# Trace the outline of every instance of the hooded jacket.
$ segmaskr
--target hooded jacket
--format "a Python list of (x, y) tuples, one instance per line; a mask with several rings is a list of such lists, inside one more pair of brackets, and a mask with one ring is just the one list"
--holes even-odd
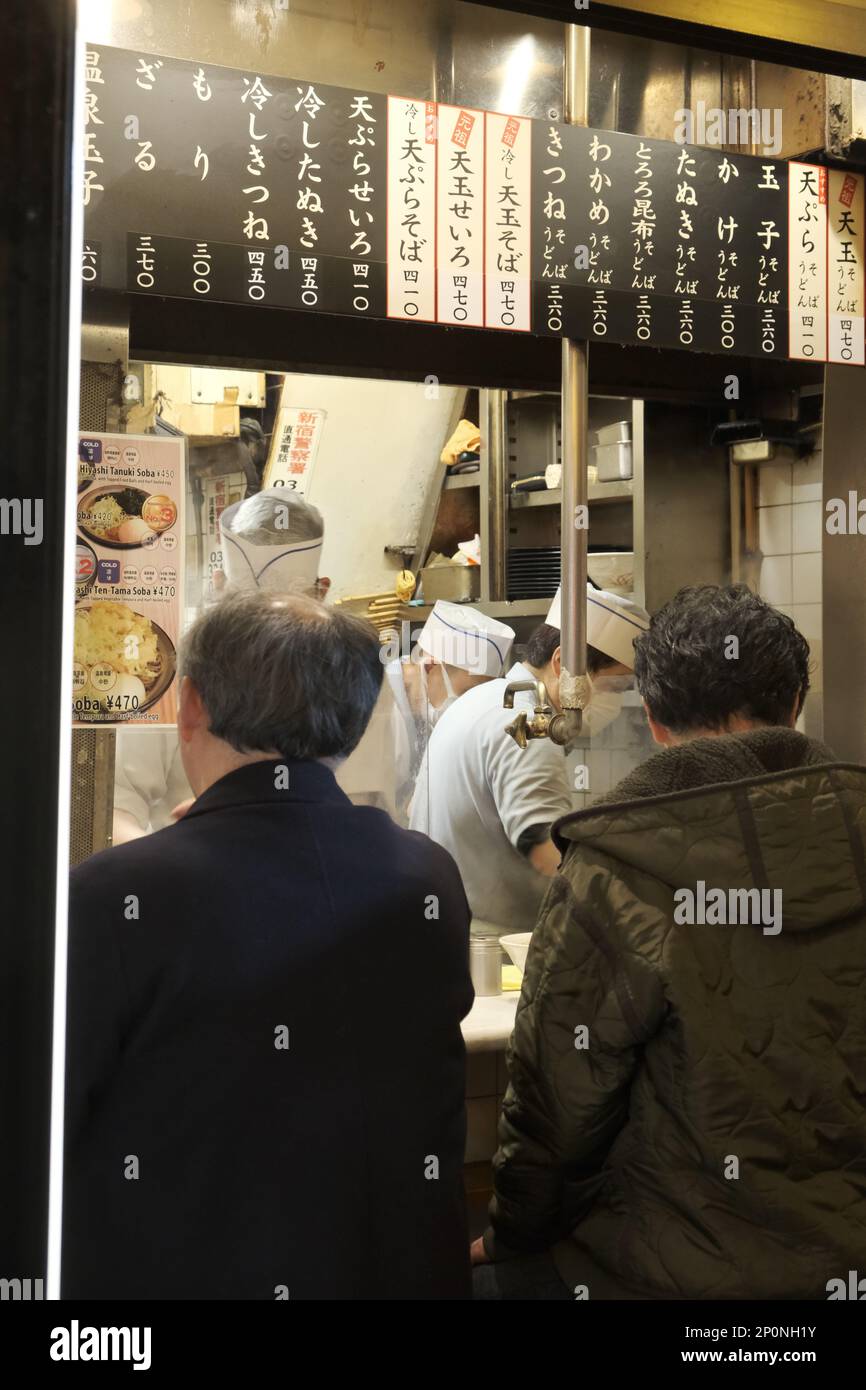
[(866, 768), (834, 762), (827, 749), (791, 730), (775, 728), (697, 740), (657, 753), (598, 804), (558, 821), (553, 835), (564, 856), (533, 933), (509, 1056), (510, 1084), (504, 1103), (487, 1249), (494, 1259), (551, 1247), (565, 1282), (583, 1282), (587, 1256), (626, 1297), (826, 1299), (828, 1281), (866, 1266)]

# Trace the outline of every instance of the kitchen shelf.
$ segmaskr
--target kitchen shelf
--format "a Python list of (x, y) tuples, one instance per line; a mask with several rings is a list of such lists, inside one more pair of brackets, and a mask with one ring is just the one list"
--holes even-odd
[[(591, 484), (589, 488), (589, 502), (593, 504), (616, 503), (633, 500), (634, 492), (634, 483), (632, 479), (603, 483)], [(562, 494), (561, 488), (524, 492), (512, 492), (509, 499), (511, 508), (515, 509), (560, 506)]]
[(480, 470), (470, 474), (449, 475), (445, 477), (444, 484), (444, 490), (453, 490), (480, 486), (481, 477)]
[[(481, 608), (486, 615), (507, 622), (510, 617), (545, 617), (552, 601), (552, 596), (547, 598), (507, 601), (470, 602), (465, 606)], [(424, 621), (431, 611), (433, 605), (423, 604), (421, 605), (402, 605), (398, 611), (398, 619), (413, 622), (417, 619)]]

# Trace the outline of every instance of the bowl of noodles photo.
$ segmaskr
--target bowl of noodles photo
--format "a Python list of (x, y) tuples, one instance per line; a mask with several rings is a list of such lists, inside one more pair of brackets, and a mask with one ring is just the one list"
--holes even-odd
[(74, 683), (73, 712), (75, 720), (97, 722), (119, 722), (133, 717), (157, 703), (168, 690), (176, 674), (177, 658), (173, 642), (156, 623), (120, 602), (101, 601), (97, 603), (80, 603), (76, 606), (74, 624)]
[(112, 484), (94, 488), (79, 500), (77, 515), (78, 528), (87, 539), (107, 548), (126, 550), (153, 544), (163, 532), (169, 529), (177, 519), (177, 509), (172, 499), (162, 494), (150, 494), (142, 489), (121, 484)]

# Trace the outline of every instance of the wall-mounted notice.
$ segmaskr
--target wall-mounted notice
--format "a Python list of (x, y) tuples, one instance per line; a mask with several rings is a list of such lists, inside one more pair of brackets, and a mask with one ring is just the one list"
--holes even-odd
[(828, 304), (828, 360), (835, 363), (864, 365), (864, 354), (864, 175), (831, 169), (828, 181), (828, 265), (827, 282)]
[(182, 557), (185, 441), (145, 435), (83, 434), (79, 438), (77, 480), (78, 487), (73, 689), (73, 716), (76, 724), (175, 724), (177, 654), (183, 586)]
[(437, 218), (438, 276), (437, 308), (439, 322), (468, 326), (484, 326), (484, 176), (485, 164), (484, 113), (470, 109), (440, 105), (438, 112)]
[(789, 252), (790, 358), (827, 361), (827, 170), (820, 166), (791, 162), (789, 168)]
[(202, 481), (203, 503), (203, 555), (202, 592), (204, 598), (212, 597), (225, 584), (225, 575), (220, 524), (221, 513), (227, 508), (246, 497), (247, 481), (244, 474), (239, 471), (235, 473), (206, 477)]
[(279, 410), (273, 436), (270, 455), (263, 476), (263, 487), (285, 487), (302, 496), (309, 490), (319, 446), (325, 417), (323, 410), (291, 406), (284, 406)]
[(387, 220), (387, 255), (388, 317), (434, 321), (436, 313), (436, 103), (388, 97)]
[(486, 246), (485, 321), (487, 327), (531, 332), (532, 120), (487, 112), (485, 118), (486, 164)]

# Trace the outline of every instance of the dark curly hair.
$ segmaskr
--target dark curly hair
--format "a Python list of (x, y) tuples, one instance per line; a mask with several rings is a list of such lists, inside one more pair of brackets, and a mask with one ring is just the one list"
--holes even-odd
[(653, 720), (677, 734), (699, 729), (723, 730), (734, 715), (772, 726), (787, 723), (794, 705), (800, 713), (809, 687), (809, 646), (790, 618), (773, 608), (743, 584), (719, 586), (703, 585), (683, 588), (651, 618), (649, 629), (635, 640), (635, 680)]

